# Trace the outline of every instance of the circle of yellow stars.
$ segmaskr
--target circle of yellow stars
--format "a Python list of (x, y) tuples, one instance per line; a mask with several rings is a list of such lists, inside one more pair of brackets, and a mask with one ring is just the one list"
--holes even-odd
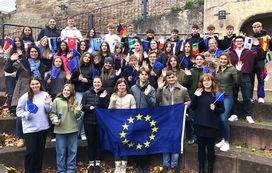
[[(128, 120), (128, 123), (126, 122), (122, 125), (123, 129), (121, 133), (119, 133), (120, 135), (121, 140), (122, 138), (122, 143), (130, 148), (135, 148), (136, 150), (140, 150), (145, 147), (146, 148), (148, 148), (153, 139), (153, 142), (156, 136), (155, 133), (156, 132), (158, 131), (158, 127), (156, 127), (156, 121), (152, 120), (150, 115), (149, 117), (148, 113), (146, 116), (139, 114), (133, 118), (131, 115), (127, 120)], [(134, 121), (140, 121), (143, 120), (148, 123), (150, 124), (150, 129), (151, 127), (152, 132), (148, 139), (143, 143), (133, 143), (133, 141), (128, 140), (126, 136), (128, 134), (124, 132), (126, 131), (124, 130), (128, 130), (129, 126), (132, 126), (134, 123)]]

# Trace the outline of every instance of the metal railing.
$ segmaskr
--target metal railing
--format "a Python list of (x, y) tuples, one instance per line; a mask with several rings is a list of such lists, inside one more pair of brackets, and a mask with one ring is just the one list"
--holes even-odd
[[(76, 21), (76, 27), (81, 30), (88, 30), (90, 25), (89, 15), (92, 14), (93, 16), (93, 25), (96, 30), (102, 31), (106, 31), (108, 23), (112, 23), (116, 25), (120, 23), (124, 24), (131, 23), (136, 21), (143, 20), (143, 15), (144, 11), (143, 0), (124, 0), (117, 3), (112, 4), (97, 8), (92, 9), (86, 12), (79, 14), (73, 16)], [(185, 0), (148, 0), (146, 6), (147, 18), (150, 17), (167, 13), (175, 9), (180, 8), (184, 6)], [(64, 28), (66, 25), (66, 17), (57, 22), (60, 27)]]

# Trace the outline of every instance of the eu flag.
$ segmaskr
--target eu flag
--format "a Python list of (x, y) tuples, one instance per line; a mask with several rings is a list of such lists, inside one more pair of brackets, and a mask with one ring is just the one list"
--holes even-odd
[(29, 101), (27, 101), (27, 111), (31, 113), (36, 114), (37, 113), (38, 109), (37, 105), (36, 105)]
[(69, 69), (71, 72), (76, 68), (79, 67), (78, 58), (77, 57), (73, 57), (68, 63)]
[(154, 62), (154, 68), (161, 69), (163, 68), (163, 64), (160, 62), (156, 60)]
[(109, 109), (95, 108), (100, 133), (101, 149), (111, 151), (115, 155), (119, 156), (134, 155), (143, 155), (159, 153), (183, 153), (183, 142), (185, 122), (185, 104), (177, 104), (175, 105), (148, 108), (128, 109)]
[(57, 78), (60, 72), (60, 71), (57, 67), (53, 65), (51, 71), (51, 77), (55, 79)]
[(148, 52), (149, 45), (149, 41), (143, 41), (142, 44), (143, 50), (146, 52)]

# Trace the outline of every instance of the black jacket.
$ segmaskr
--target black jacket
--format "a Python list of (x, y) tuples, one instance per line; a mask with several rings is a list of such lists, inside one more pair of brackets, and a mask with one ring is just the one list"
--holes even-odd
[[(89, 65), (85, 65), (83, 64), (80, 68), (80, 72), (79, 69), (75, 69), (72, 73), (71, 81), (75, 86), (75, 91), (80, 92), (84, 92), (88, 90), (92, 85), (92, 74), (89, 69)], [(86, 83), (83, 82), (78, 80), (78, 78), (81, 73), (84, 78), (87, 78), (88, 82)]]
[(45, 36), (50, 37), (59, 37), (60, 35), (60, 31), (56, 28), (52, 29), (48, 26), (47, 26), (43, 29), (42, 29), (37, 39), (38, 40), (39, 40), (43, 37)]
[(199, 49), (199, 51), (200, 53), (206, 50), (206, 46), (204, 42), (203, 38), (201, 38), (199, 33), (195, 35), (191, 34), (191, 38), (186, 40), (186, 42), (190, 42), (191, 45), (195, 44), (193, 43), (198, 43)]
[(233, 39), (237, 36), (234, 34), (229, 38), (228, 36), (224, 36), (224, 39), (223, 40), (219, 40), (218, 48), (222, 50), (225, 50), (229, 48), (230, 46), (232, 49), (232, 43)]
[(85, 112), (84, 117), (84, 121), (83, 119), (84, 124), (92, 125), (96, 125), (97, 123), (95, 109), (91, 110), (90, 111), (90, 106), (92, 106), (102, 108), (107, 108), (108, 106), (107, 102), (104, 100), (108, 97), (102, 98), (99, 96), (105, 91), (101, 89), (98, 93), (95, 92), (93, 88), (90, 89), (84, 93), (83, 97), (81, 101), (82, 106), (82, 111), (84, 111)]

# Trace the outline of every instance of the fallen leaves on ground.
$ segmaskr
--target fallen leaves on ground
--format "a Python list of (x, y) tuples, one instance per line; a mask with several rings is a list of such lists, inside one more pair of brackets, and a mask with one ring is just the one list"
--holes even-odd
[(11, 146), (16, 146), (18, 141), (17, 137), (14, 135), (10, 135), (5, 133), (5, 132), (3, 133), (2, 133), (0, 138), (1, 138), (0, 144), (0, 148)]
[[(88, 163), (78, 162), (77, 165), (76, 173), (87, 173), (88, 171), (89, 166)], [(101, 164), (101, 172), (104, 173), (114, 173), (114, 167), (112, 167), (109, 165), (104, 161), (102, 161)], [(155, 167), (150, 167), (150, 173), (160, 173), (162, 166), (153, 166)], [(16, 170), (15, 168), (9, 167), (6, 167), (7, 171), (8, 170), (8, 173), (24, 173), (24, 170)], [(42, 170), (42, 173), (57, 173), (57, 169), (55, 168), (48, 167), (47, 169)], [(127, 173), (137, 173), (137, 169), (133, 166), (129, 165), (127, 168)], [(195, 171), (181, 170), (180, 173), (198, 173)], [(173, 171), (172, 169), (167, 172), (169, 173), (174, 173), (174, 169)], [(9, 170), (7, 169), (8, 168), (9, 168)]]
[(5, 118), (10, 116), (10, 111), (8, 110), (6, 111), (0, 111), (0, 118)]

